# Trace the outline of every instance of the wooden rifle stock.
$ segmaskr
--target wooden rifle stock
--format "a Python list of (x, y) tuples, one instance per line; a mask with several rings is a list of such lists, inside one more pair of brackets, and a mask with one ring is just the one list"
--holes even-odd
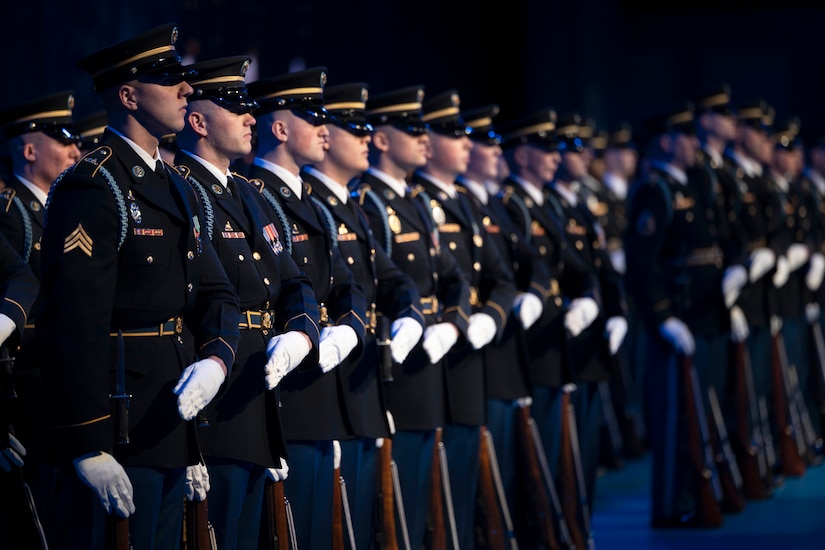
[[(547, 493), (545, 489), (545, 484), (539, 464), (537, 451), (532, 434), (532, 420), (529, 407), (525, 406), (518, 409), (519, 426), (519, 438), (522, 444), (528, 481), (526, 485), (531, 511), (535, 519), (540, 540), (552, 550), (560, 550), (553, 521), (554, 516), (559, 516), (560, 521), (564, 521), (563, 515), (554, 513)], [(549, 483), (555, 482), (550, 478)]]
[(287, 519), (283, 481), (274, 481), (267, 479), (265, 483), (265, 495), (263, 507), (263, 520), (261, 526), (260, 546), (261, 550), (289, 550), (288, 523)]
[(723, 522), (722, 511), (720, 505), (721, 489), (716, 485), (718, 481), (714, 473), (714, 466), (707, 429), (708, 425), (705, 417), (704, 404), (693, 364), (690, 356), (680, 356), (683, 379), (687, 417), (688, 437), (691, 460), (698, 474), (698, 489), (697, 518), (700, 525), (706, 527), (714, 527), (721, 526)]
[(742, 487), (744, 498), (752, 500), (762, 500), (768, 498), (771, 486), (764, 447), (766, 443), (761, 432), (761, 425), (753, 381), (753, 374), (745, 342), (734, 343), (735, 380), (735, 394), (737, 418), (736, 438), (732, 440), (742, 477)]
[(575, 547), (579, 549), (586, 549), (586, 540), (579, 519), (579, 509), (581, 498), (578, 490), (576, 466), (574, 462), (576, 458), (573, 448), (571, 429), (571, 424), (569, 420), (569, 411), (571, 403), (570, 392), (562, 390), (561, 403), (561, 432), (560, 455), (560, 466), (559, 477), (562, 509)]
[(787, 400), (789, 388), (786, 384), (780, 338), (778, 335), (772, 335), (772, 363), (774, 410), (777, 427), (780, 467), (783, 474), (794, 477), (803, 475), (807, 469), (803, 461), (797, 443), (800, 428), (799, 423), (795, 421), (795, 411), (791, 409)]
[(745, 503), (742, 487), (743, 481), (735, 458), (731, 449), (725, 424), (715, 387), (711, 386), (708, 389), (708, 398), (712, 414), (712, 419), (709, 426), (714, 457), (720, 480), (722, 492), (722, 508), (724, 512), (737, 513), (744, 509)]
[(397, 533), (396, 533), (394, 493), (392, 474), (392, 443), (390, 438), (384, 438), (382, 445), (378, 451), (378, 500), (376, 508), (378, 519), (376, 526), (379, 531), (376, 536), (376, 541), (381, 549), (388, 550), (398, 550)]
[(485, 435), (486, 429), (483, 425), (480, 429), (479, 460), (479, 477), (477, 505), (483, 519), (484, 528), (479, 535), (483, 538), (479, 542), (480, 547), (492, 550), (505, 550), (505, 540), (500, 508), (497, 499), (495, 488), (494, 475), (492, 469), (491, 458), (488, 453)]
[(810, 324), (814, 346), (815, 361), (819, 375), (816, 386), (818, 389), (817, 395), (819, 408), (820, 428), (819, 438), (822, 439), (825, 434), (825, 341), (819, 319), (817, 319)]
[(213, 529), (208, 517), (208, 498), (201, 501), (196, 500), (190, 501), (185, 501), (184, 516), (183, 542), (182, 546), (183, 550), (214, 550), (217, 546)]
[(108, 518), (107, 523), (107, 548), (111, 550), (132, 550), (132, 546), (130, 541), (129, 528), (129, 519), (121, 517), (116, 513), (112, 513)]
[(442, 428), (436, 428), (435, 439), (432, 463), (430, 474), (430, 491), (429, 510), (427, 518), (426, 548), (429, 550), (446, 550), (447, 546), (446, 527), (444, 517), (444, 511), (442, 501), (442, 491), (443, 493), (440, 461), (439, 444), (442, 439)]

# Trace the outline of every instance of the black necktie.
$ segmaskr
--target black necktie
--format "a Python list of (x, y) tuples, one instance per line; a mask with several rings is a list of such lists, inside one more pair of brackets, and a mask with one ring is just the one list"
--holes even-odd
[(231, 175), (227, 175), (227, 190), (232, 197), (238, 202), (241, 203), (240, 198), (238, 194), (237, 187), (237, 182)]
[(163, 161), (159, 158), (156, 162), (156, 166), (155, 171), (156, 174), (163, 179), (165, 179), (167, 175)]

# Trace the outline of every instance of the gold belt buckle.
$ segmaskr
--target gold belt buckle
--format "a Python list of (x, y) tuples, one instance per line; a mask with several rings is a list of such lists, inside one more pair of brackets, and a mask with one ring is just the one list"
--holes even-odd
[(261, 311), (261, 327), (264, 329), (271, 329), (273, 325), (273, 315), (271, 311)]
[(182, 334), (182, 330), (183, 322), (182, 317), (179, 316), (174, 318), (175, 326), (174, 330), (176, 335), (180, 335)]
[(366, 314), (368, 322), (368, 327), (373, 333), (377, 325), (377, 316), (375, 304), (372, 304), (369, 310), (367, 310)]
[(479, 300), (478, 289), (475, 287), (470, 287), (470, 295), (469, 302), (470, 300), (470, 305), (474, 306), (478, 306), (479, 304)]

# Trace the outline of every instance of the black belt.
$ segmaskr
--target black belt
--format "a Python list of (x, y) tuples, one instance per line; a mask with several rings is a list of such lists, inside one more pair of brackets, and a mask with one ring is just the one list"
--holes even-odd
[(249, 310), (241, 313), (241, 320), (238, 325), (240, 329), (271, 329), (273, 325), (274, 312), (267, 310), (261, 311)]
[[(183, 324), (182, 317), (173, 317), (163, 323), (148, 327), (129, 329), (121, 329), (121, 332), (124, 337), (161, 337), (165, 336), (178, 335), (182, 334), (182, 328)], [(119, 334), (115, 331), (109, 333), (109, 336), (115, 337)]]

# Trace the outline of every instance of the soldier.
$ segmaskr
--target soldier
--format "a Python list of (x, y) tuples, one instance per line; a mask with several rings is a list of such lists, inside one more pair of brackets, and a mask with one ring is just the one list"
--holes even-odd
[(105, 110), (101, 110), (90, 114), (76, 122), (74, 126), (75, 130), (80, 141), (79, 146), (82, 152), (85, 153), (96, 148), (99, 143), (107, 124), (107, 118)]
[(129, 535), (134, 548), (177, 547), (180, 539), (186, 466), (197, 463), (192, 420), (217, 393), (234, 363), (238, 340), (239, 302), (209, 241), (201, 233), (204, 216), (190, 184), (160, 160), (157, 148), (161, 135), (182, 129), (187, 97), (193, 92), (174, 46), (178, 34), (176, 25), (168, 23), (82, 58), (77, 66), (89, 74), (106, 108), (108, 125), (99, 147), (87, 155), (53, 184), (42, 249), (43, 311), (38, 321), (37, 343), (43, 354), (44, 401), (49, 412), (51, 457), (60, 471), (58, 490), (51, 497), (55, 510), (50, 547), (103, 547), (107, 518), (129, 518)]
[(21, 469), (24, 465), (27, 449), (15, 435), (15, 426), (9, 410), (17, 396), (14, 381), (11, 377), (13, 367), (11, 350), (17, 349), (28, 315), (39, 291), (39, 283), (29, 264), (24, 261), (2, 233), (0, 233), (0, 292), (2, 298), (0, 305), (0, 359), (3, 363), (0, 373), (0, 471), (0, 492), (4, 496), (0, 501), (0, 543), (4, 548), (17, 546), (35, 548), (41, 544), (42, 527), (36, 521), (37, 517), (25, 493), (24, 482)]
[[(698, 144), (694, 134), (693, 104), (679, 105), (649, 121), (649, 141), (646, 158), (648, 171), (631, 196), (626, 239), (627, 269), (626, 283), (647, 331), (648, 355), (645, 372), (650, 424), (648, 432), (653, 454), (653, 492), (652, 523), (654, 527), (712, 527), (721, 524), (721, 515), (710, 514), (719, 511), (718, 475), (713, 455), (703, 454), (699, 445), (712, 445), (705, 432), (711, 421), (705, 395), (713, 380), (712, 373), (726, 369), (727, 343), (731, 320), (742, 315), (729, 310), (722, 291), (726, 270), (733, 269), (723, 251), (728, 248), (719, 229), (719, 219), (725, 215), (708, 186), (708, 180), (687, 176), (695, 163)], [(697, 375), (687, 382), (685, 358), (691, 358)]]
[[(562, 208), (562, 221), (567, 238), (581, 257), (588, 270), (597, 281), (600, 315), (578, 338), (574, 337), (567, 342), (567, 359), (572, 381), (578, 388), (572, 397), (576, 403), (582, 461), (585, 477), (587, 498), (592, 499), (596, 473), (600, 457), (601, 429), (604, 421), (613, 421), (611, 393), (608, 383), (615, 374), (614, 359), (625, 338), (628, 328), (624, 287), (621, 274), (614, 268), (606, 249), (606, 238), (603, 229), (591, 208), (598, 209), (602, 201), (588, 201), (589, 193), (582, 182), (587, 176), (584, 141), (578, 136), (582, 124), (580, 116), (574, 113), (559, 120), (554, 131), (562, 161), (549, 188)], [(606, 416), (603, 405), (610, 407)]]
[(499, 111), (498, 105), (489, 105), (461, 113), (470, 132), (469, 136), (473, 143), (467, 170), (457, 178), (456, 188), (473, 199), (481, 217), (481, 226), (491, 244), (497, 246), (504, 264), (512, 271), (517, 289), (512, 311), (501, 337), (480, 349), (483, 356), (487, 405), (486, 428), (492, 436), (506, 501), (520, 538), (524, 537), (522, 531), (529, 528), (524, 523), (525, 516), (520, 507), (523, 500), (518, 496), (527, 479), (517, 460), (519, 449), (526, 448), (526, 443), (517, 438), (519, 416), (517, 412), (521, 406), (529, 405), (532, 393), (532, 377), (529, 369), (525, 333), (541, 316), (551, 284), (550, 268), (542, 259), (535, 247), (519, 235), (502, 203), (497, 191), (501, 179), (500, 166), (502, 137), (496, 132), (493, 122)]
[(252, 114), (257, 104), (248, 97), (243, 79), (251, 59), (241, 55), (198, 62), (188, 67), (198, 74), (188, 80), (194, 91), (188, 102), (186, 124), (176, 137), (180, 148), (174, 162), (197, 191), (208, 213), (204, 232), (211, 241), (239, 297), (242, 312), (241, 337), (232, 374), (224, 389), (210, 404), (203, 416), (207, 423), (198, 431), (209, 477), (203, 478), (203, 465), (190, 471), (194, 490), (186, 497), (203, 501), (209, 488), (209, 515), (220, 548), (257, 548), (267, 468), (285, 469), (286, 450), (277, 403), (277, 384), (292, 368), (316, 369), (319, 331), (317, 306), (309, 277), (300, 272), (284, 246), (261, 195), (241, 175), (229, 173), (230, 163), (251, 150), (251, 129), (256, 120)]
[[(393, 360), (401, 364), (423, 334), (423, 317), (420, 311), (420, 296), (411, 278), (397, 267), (372, 233), (366, 215), (355, 198), (351, 197), (347, 184), (360, 176), (369, 166), (368, 153), (373, 127), (366, 122), (365, 109), (368, 89), (365, 83), (348, 83), (324, 88), (324, 102), (330, 117), (328, 148), (324, 160), (304, 167), (302, 177), (331, 213), (336, 227), (337, 245), (370, 306), (367, 314), (368, 324), (363, 354), (359, 361), (347, 362), (337, 369), (353, 434), (352, 438), (341, 441), (341, 473), (347, 483), (356, 544), (362, 547), (372, 545), (383, 526), (376, 522), (376, 485), (378, 466), (378, 447), (390, 436), (394, 427), (388, 424), (388, 412), (382, 387)], [(384, 333), (380, 340), (389, 339), (390, 358), (380, 352), (377, 335), (379, 323)]]
[(375, 127), (370, 149), (370, 167), (356, 185), (359, 202), (367, 213), (373, 233), (390, 249), (393, 262), (413, 278), (421, 298), (420, 303), (426, 326), (421, 344), (415, 347), (403, 364), (394, 361), (392, 368), (392, 382), (385, 385), (387, 404), (396, 424), (392, 453), (397, 462), (411, 547), (418, 548), (424, 544), (429, 500), (431, 496), (431, 472), (437, 435), (446, 422), (447, 411), (444, 356), (466, 331), (470, 312), (468, 282), (448, 248), (442, 247), (440, 239), (421, 193), (414, 193), (408, 188), (406, 177), (426, 162), (428, 128), (422, 117), (423, 86), (411, 86), (368, 97), (366, 108), (367, 121)]
[(287, 249), (298, 266), (312, 281), (319, 310), (321, 328), (318, 369), (291, 372), (281, 384), (281, 414), (289, 455), (290, 472), (283, 488), (294, 512), (298, 547), (328, 549), (331, 543), (330, 529), (316, 527), (332, 525), (333, 487), (339, 487), (333, 475), (334, 442), (352, 437), (352, 429), (342, 397), (342, 376), (331, 370), (346, 360), (357, 361), (362, 353), (368, 319), (365, 299), (337, 245), (337, 232), (327, 208), (312, 195), (312, 188), (301, 180), (300, 167), (325, 159), (329, 132), (326, 125), (329, 121), (322, 102), (327, 70), (321, 66), (255, 81), (247, 85), (250, 94), (261, 106), (256, 112), (258, 131), (258, 148), (248, 176), (271, 206), (270, 218), (280, 223)]
[(447, 90), (428, 99), (422, 104), (422, 120), (429, 125), (430, 153), (426, 164), (415, 171), (410, 181), (411, 188), (429, 196), (429, 207), (443, 246), (450, 250), (470, 283), (470, 303), (472, 310), (469, 320), (466, 340), (460, 340), (447, 354), (448, 421), (444, 428), (444, 441), (447, 453), (459, 545), (470, 548), (474, 544), (475, 502), (478, 474), (478, 453), (480, 440), (480, 427), (486, 423), (485, 369), (483, 355), (476, 352), (502, 335), (515, 295), (515, 285), (512, 272), (507, 267), (497, 246), (493, 244), (483, 227), (482, 218), (471, 197), (463, 190), (455, 186), (455, 179), (466, 171), (472, 144), (460, 112), (460, 99), (456, 90)]

